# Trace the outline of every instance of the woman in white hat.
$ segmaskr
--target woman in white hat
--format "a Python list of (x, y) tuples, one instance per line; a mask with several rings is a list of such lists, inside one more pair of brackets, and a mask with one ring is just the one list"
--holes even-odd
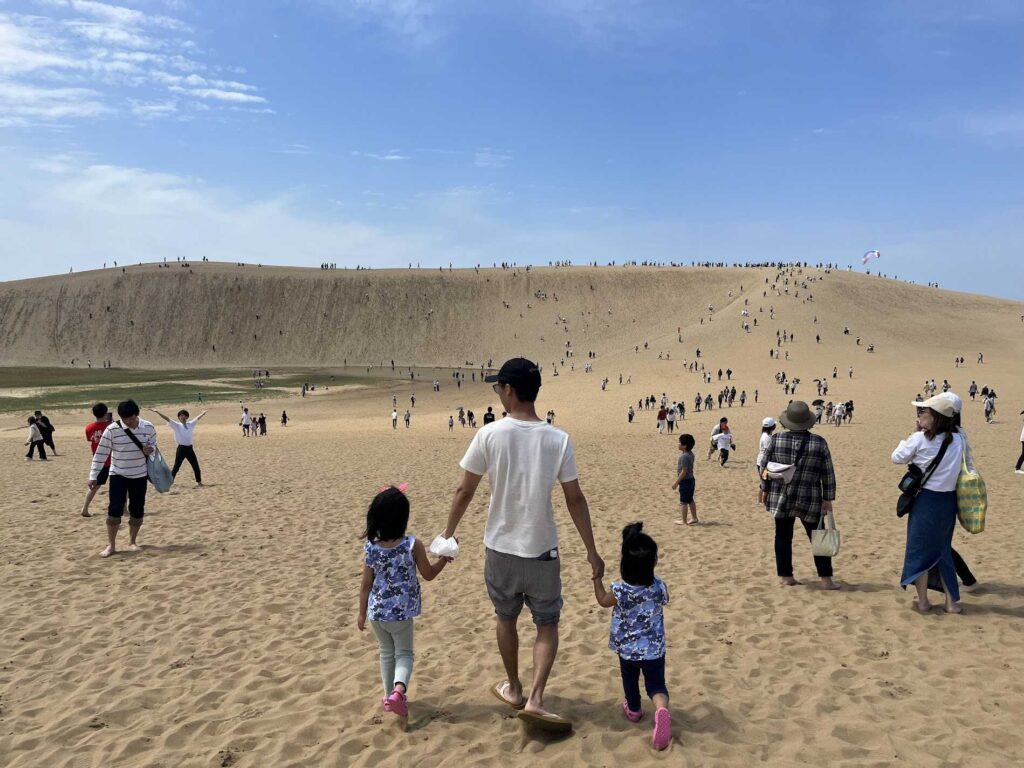
[[(952, 539), (957, 519), (956, 487), (964, 451), (964, 442), (955, 424), (955, 405), (949, 396), (939, 395), (913, 403), (917, 409), (917, 430), (899, 444), (892, 454), (893, 464), (914, 464), (925, 473), (925, 479), (908, 518), (907, 539), (901, 585), (904, 589), (912, 583), (917, 590), (918, 600), (914, 608), (923, 614), (932, 608), (928, 598), (929, 571), (936, 568), (945, 596), (945, 611), (952, 614), (961, 613), (959, 589), (952, 553)], [(941, 461), (936, 461), (944, 448)]]

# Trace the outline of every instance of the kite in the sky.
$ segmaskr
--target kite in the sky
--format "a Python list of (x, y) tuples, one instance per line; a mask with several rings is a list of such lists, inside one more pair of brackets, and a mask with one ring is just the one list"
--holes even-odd
[(881, 257), (880, 251), (876, 250), (870, 250), (865, 253), (862, 258), (862, 264), (867, 264), (872, 257), (877, 259)]

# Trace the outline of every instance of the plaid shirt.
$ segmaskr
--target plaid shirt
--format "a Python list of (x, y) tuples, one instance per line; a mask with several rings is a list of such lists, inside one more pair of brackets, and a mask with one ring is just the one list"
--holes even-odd
[(833, 501), (836, 496), (836, 483), (834, 469), (828, 445), (824, 438), (806, 431), (788, 431), (773, 435), (765, 453), (765, 462), (793, 464), (801, 445), (807, 441), (800, 463), (790, 484), (786, 486), (782, 480), (762, 480), (761, 488), (768, 492), (767, 510), (776, 518), (798, 517), (811, 524), (817, 524), (821, 515), (821, 505), (823, 500)]

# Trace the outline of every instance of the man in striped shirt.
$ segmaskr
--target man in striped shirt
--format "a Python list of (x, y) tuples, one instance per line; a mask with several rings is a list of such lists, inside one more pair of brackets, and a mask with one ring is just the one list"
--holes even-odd
[(152, 423), (141, 419), (139, 406), (132, 399), (118, 403), (117, 412), (120, 418), (104, 430), (95, 450), (88, 483), (90, 489), (96, 487), (98, 478), (109, 456), (109, 502), (107, 524), (108, 545), (99, 556), (106, 558), (116, 552), (115, 542), (127, 500), (129, 515), (129, 549), (136, 551), (140, 549), (137, 543), (137, 537), (143, 521), (148, 473), (147, 458), (156, 448), (156, 431)]

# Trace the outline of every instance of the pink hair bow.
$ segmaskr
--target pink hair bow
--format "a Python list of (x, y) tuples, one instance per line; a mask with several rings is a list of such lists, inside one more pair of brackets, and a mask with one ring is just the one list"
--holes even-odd
[[(409, 483), (405, 482), (395, 486), (399, 491), (404, 493), (407, 489), (409, 487)], [(387, 490), (392, 486), (383, 486), (380, 489), (380, 493)]]

